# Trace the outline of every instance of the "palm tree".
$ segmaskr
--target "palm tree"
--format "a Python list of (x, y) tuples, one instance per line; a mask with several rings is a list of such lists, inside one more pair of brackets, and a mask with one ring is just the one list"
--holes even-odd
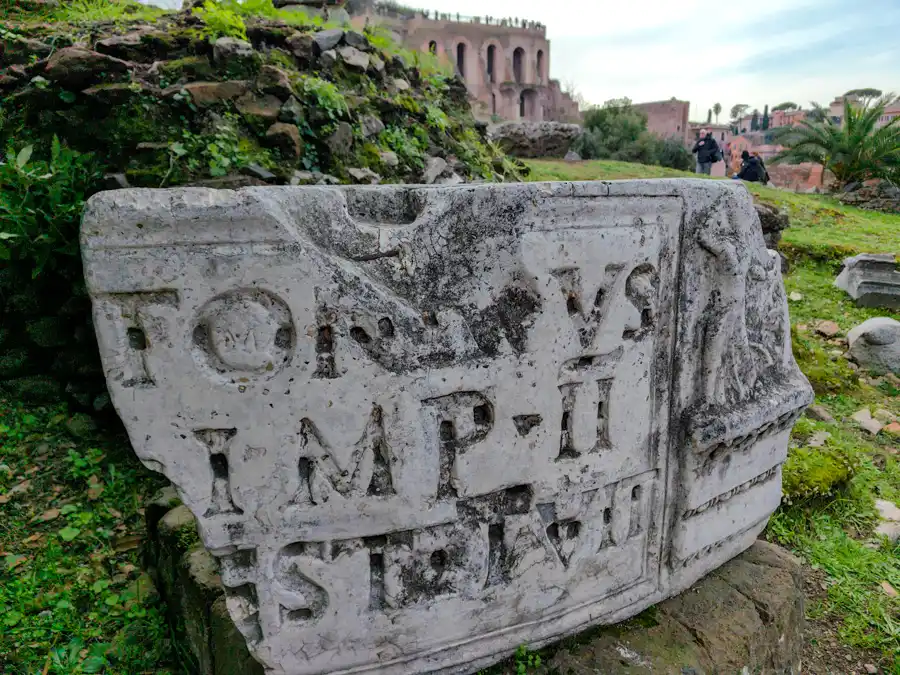
[(716, 118), (716, 124), (718, 124), (719, 116), (722, 111), (722, 106), (719, 102), (715, 103), (712, 109), (714, 114)]
[(783, 127), (776, 132), (776, 141), (787, 148), (774, 157), (772, 163), (787, 162), (791, 163), (810, 162), (819, 164), (834, 175), (836, 183), (840, 187), (874, 178), (883, 178), (895, 183), (900, 179), (900, 117), (894, 118), (878, 129), (879, 119), (883, 116), (886, 106), (895, 99), (894, 95), (886, 95), (867, 105), (854, 104), (849, 100), (845, 100), (843, 123), (839, 124), (828, 118), (821, 122), (801, 121), (799, 125), (792, 127)]

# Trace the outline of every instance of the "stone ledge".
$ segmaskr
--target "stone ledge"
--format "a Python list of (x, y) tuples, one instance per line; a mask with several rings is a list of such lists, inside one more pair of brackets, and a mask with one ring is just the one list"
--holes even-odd
[[(589, 631), (560, 642), (553, 654), (537, 672), (546, 674), (585, 675), (624, 673), (639, 675), (711, 675), (715, 673), (746, 673), (799, 674), (804, 616), (804, 598), (800, 561), (777, 546), (758, 539), (751, 548), (683, 592), (629, 621)], [(228, 615), (216, 560), (197, 542), (195, 520), (184, 506), (175, 506), (174, 492), (167, 488), (147, 509), (148, 531), (147, 561), (158, 587), (169, 607), (170, 621), (199, 675), (262, 675), (263, 668), (251, 658), (243, 638)], [(508, 672), (502, 665), (488, 672)]]

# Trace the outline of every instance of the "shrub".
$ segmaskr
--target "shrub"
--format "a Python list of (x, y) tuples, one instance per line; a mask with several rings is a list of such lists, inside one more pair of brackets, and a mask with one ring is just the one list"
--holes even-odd
[(204, 32), (211, 41), (221, 37), (229, 37), (247, 40), (246, 26), (240, 14), (232, 8), (213, 0), (206, 0), (203, 6), (194, 10), (194, 14), (203, 20), (206, 25)]
[(78, 226), (85, 200), (97, 189), (102, 175), (93, 155), (80, 153), (63, 146), (55, 136), (51, 143), (49, 160), (39, 159), (34, 156), (36, 146), (28, 145), (16, 151), (10, 147), (6, 163), (0, 164), (0, 259), (11, 261), (23, 261), (32, 266), (32, 276), (37, 276), (56, 255), (78, 256)]

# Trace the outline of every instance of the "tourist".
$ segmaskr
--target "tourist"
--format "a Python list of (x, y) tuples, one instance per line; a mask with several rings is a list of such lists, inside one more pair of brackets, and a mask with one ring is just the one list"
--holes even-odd
[(743, 160), (741, 170), (735, 178), (751, 182), (756, 182), (765, 183), (767, 175), (763, 162), (755, 152), (751, 157), (750, 153), (745, 150), (742, 154)]
[(705, 129), (701, 129), (697, 142), (691, 152), (697, 154), (697, 167), (696, 172), (700, 174), (711, 175), (711, 167), (714, 162), (719, 161), (719, 155), (720, 151), (717, 143), (710, 132)]

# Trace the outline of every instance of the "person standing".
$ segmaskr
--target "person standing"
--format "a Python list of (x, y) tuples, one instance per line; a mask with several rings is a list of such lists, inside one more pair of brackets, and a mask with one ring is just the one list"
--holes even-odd
[(718, 161), (719, 147), (712, 135), (707, 129), (701, 129), (700, 134), (696, 143), (691, 152), (697, 154), (697, 166), (696, 173), (700, 174), (711, 175), (711, 167), (714, 162)]

